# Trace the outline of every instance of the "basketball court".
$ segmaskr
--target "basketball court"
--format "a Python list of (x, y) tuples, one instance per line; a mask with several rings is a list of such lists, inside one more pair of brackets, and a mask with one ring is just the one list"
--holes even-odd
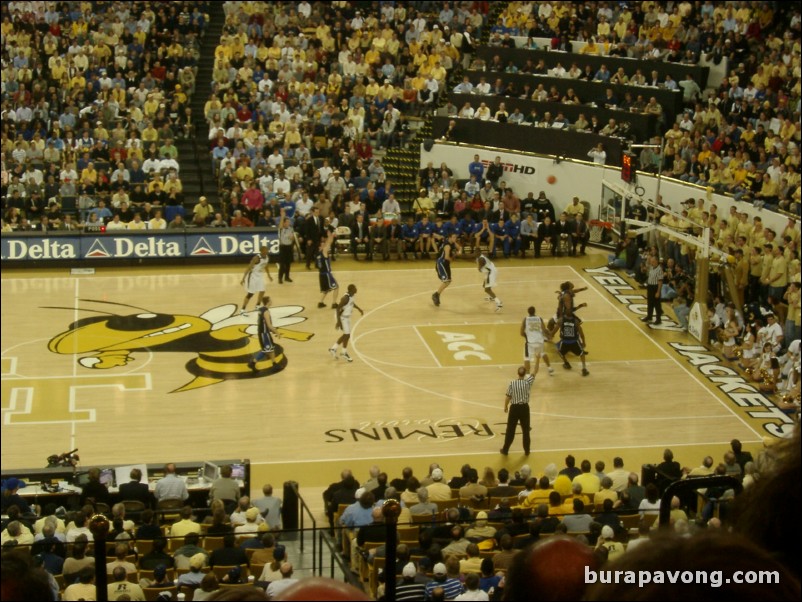
[[(682, 465), (698, 466), (704, 454), (724, 450), (733, 437), (754, 448), (765, 434), (755, 420), (735, 406), (669, 346), (697, 343), (677, 329), (650, 330), (583, 270), (604, 265), (604, 255), (593, 254), (581, 259), (500, 260), (497, 293), (505, 305), (500, 313), (484, 297), (480, 275), (472, 261), (454, 262), (453, 285), (444, 292), (440, 308), (430, 300), (437, 283), (433, 261), (370, 263), (341, 260), (333, 264), (341, 295), (351, 282), (358, 287), (357, 304), (366, 310), (362, 318), (356, 311), (350, 351), (354, 363), (333, 359), (327, 350), (338, 336), (332, 308), (318, 309), (317, 272), (295, 268), (293, 284), (268, 283), (273, 322), (282, 332), (275, 366), (262, 362), (254, 375), (245, 364), (255, 349), (255, 311), (240, 317), (242, 265), (163, 268), (104, 268), (92, 275), (72, 275), (67, 271), (5, 271), (2, 278), (2, 468), (44, 467), (47, 455), (78, 448), (83, 466), (248, 457), (254, 465), (254, 487), (291, 479), (311, 488), (325, 487), (347, 465), (361, 478), (373, 462), (392, 475), (408, 464), (421, 474), (437, 458), (454, 475), (462, 463), (515, 468), (528, 461), (538, 473), (549, 461), (561, 465), (566, 449), (580, 452), (593, 461), (623, 455), (629, 468), (660, 459), (663, 447), (672, 447)], [(503, 406), (505, 388), (524, 358), (520, 324), (530, 304), (547, 320), (556, 309), (556, 290), (565, 279), (590, 289), (578, 295), (587, 342), (589, 377), (582, 377), (579, 358), (570, 358), (574, 369), (564, 370), (552, 344), (546, 347), (557, 374), (551, 378), (542, 364), (532, 392), (533, 455), (524, 458), (519, 433), (508, 458), (499, 455), (506, 422)]]

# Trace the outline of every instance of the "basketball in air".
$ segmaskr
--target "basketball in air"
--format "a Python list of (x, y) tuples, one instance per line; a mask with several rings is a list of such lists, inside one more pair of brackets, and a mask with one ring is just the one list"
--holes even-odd
[(547, 178), (547, 182), (552, 185), (556, 183), (557, 179), (556, 176), (552, 175), (549, 175)]

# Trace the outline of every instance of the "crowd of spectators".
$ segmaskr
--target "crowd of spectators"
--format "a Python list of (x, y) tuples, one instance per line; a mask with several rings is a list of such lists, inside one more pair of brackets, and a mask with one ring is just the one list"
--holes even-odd
[(194, 92), (200, 38), (206, 26), (205, 1), (155, 5), (148, 3), (103, 3), (9, 2), (2, 5), (2, 169), (3, 231), (75, 229), (85, 222), (106, 222), (118, 214), (125, 225), (138, 213), (144, 224), (169, 205), (180, 205), (183, 199), (176, 139), (194, 136), (194, 125), (188, 101)]
[(410, 135), (407, 117), (434, 106), (449, 73), (481, 29), (486, 7), (475, 3), (384, 3), (374, 12), (349, 3), (284, 3), (226, 2), (226, 24), (214, 58), (213, 85), (204, 108), (212, 168), (218, 179), (222, 205), (216, 210), (230, 219), (238, 209), (252, 223), (275, 224), (281, 207), (303, 237), (303, 220), (310, 211), (295, 212), (299, 199), (305, 207), (307, 197), (319, 208), (321, 218), (337, 218), (348, 205), (363, 202), (371, 217), (379, 213), (382, 203), (393, 196), (393, 188), (375, 151), (405, 144)]
[[(481, 472), (467, 464), (449, 481), (438, 463), (431, 464), (426, 475), (417, 476), (409, 466), (396, 479), (373, 465), (362, 486), (348, 469), (323, 494), (335, 527), (343, 529), (346, 550), (370, 563), (386, 554), (385, 546), (374, 547), (384, 540), (385, 527), (382, 513), (377, 511), (388, 499), (400, 503), (399, 533), (410, 524), (418, 526), (417, 541), (402, 540), (396, 551), (395, 579), (404, 592), (417, 588), (430, 600), (432, 588), (445, 587), (447, 599), (515, 599), (504, 588), (518, 589), (516, 567), (546, 542), (557, 542), (566, 536), (599, 567), (616, 568), (614, 563), (664, 544), (665, 539), (698, 541), (733, 530), (749, 534), (754, 542), (776, 552), (787, 568), (798, 573), (786, 551), (796, 545), (792, 535), (785, 542), (767, 543), (766, 535), (772, 528), (768, 524), (752, 525), (744, 518), (769, 482), (781, 477), (782, 467), (794, 466), (795, 442), (765, 448), (754, 457), (735, 439), (718, 462), (710, 454), (685, 466), (676, 461), (670, 448), (664, 451), (662, 461), (645, 467), (652, 483), (640, 483), (640, 475), (630, 469), (621, 457), (615, 457), (611, 468), (603, 461), (584, 460), (578, 464), (569, 453), (562, 468), (550, 463), (539, 476), (526, 464), (513, 474), (487, 467)], [(668, 526), (657, 529), (663, 491), (674, 481), (689, 481), (710, 475), (729, 476), (742, 483), (744, 493), (737, 495), (733, 485), (709, 488), (671, 499)], [(489, 597), (455, 597), (465, 590), (482, 589)], [(387, 567), (377, 592), (380, 599), (391, 570)], [(765, 509), (769, 501), (762, 499), (757, 505)]]
[[(745, 201), (798, 214), (800, 209), (799, 145), (800, 141), (800, 10), (792, 5), (739, 3), (735, 5), (707, 2), (698, 5), (686, 1), (672, 6), (654, 2), (633, 5), (512, 2), (491, 28), (490, 46), (515, 46), (514, 36), (529, 36), (528, 48), (536, 47), (532, 38), (551, 38), (551, 49), (567, 51), (564, 62), (547, 69), (542, 61), (504, 62), (497, 56), (487, 64), (480, 60), (474, 65), (487, 71), (477, 82), (467, 77), (453, 88), (454, 93), (505, 96), (512, 101), (493, 112), (479, 100), (461, 107), (452, 107), (448, 114), (468, 118), (554, 127), (557, 121), (565, 128), (616, 136), (629, 135), (622, 123), (592, 119), (593, 105), (663, 116), (666, 110), (642, 87), (649, 86), (682, 91), (684, 109), (675, 119), (661, 122), (665, 150), (644, 149), (640, 156), (640, 169), (698, 184)], [(691, 75), (677, 82), (669, 75), (661, 77), (645, 63), (634, 63), (630, 69), (578, 68), (583, 55), (642, 58), (697, 66), (701, 58), (715, 66), (725, 61), (728, 71), (719, 88), (705, 89), (706, 82), (696, 82)], [(534, 83), (526, 90), (493, 79), (496, 72), (544, 75), (632, 87), (620, 97), (612, 91), (581, 99), (571, 90), (561, 93)], [(533, 110), (530, 115), (515, 108), (516, 97), (545, 102), (548, 116)], [(589, 110), (572, 122), (559, 112), (559, 105), (580, 104)], [(583, 42), (573, 57), (570, 41)]]
[[(704, 199), (688, 199), (681, 204), (678, 211), (672, 211), (659, 200), (654, 207), (646, 207), (641, 200), (628, 204), (626, 217), (664, 227), (639, 236), (632, 231), (619, 241), (609, 257), (608, 268), (624, 270), (642, 285), (646, 284), (652, 257), (656, 258), (662, 274), (660, 301), (671, 306), (678, 325), (684, 329), (688, 328), (691, 309), (696, 299), (705, 307), (710, 344), (719, 349), (726, 360), (735, 362), (764, 393), (777, 395), (777, 404), (789, 414), (798, 415), (800, 406), (799, 343), (802, 332), (802, 316), (800, 310), (800, 263), (799, 254), (800, 232), (796, 218), (791, 216), (781, 232), (764, 225), (760, 215), (751, 218), (733, 205), (727, 215), (719, 215), (716, 203), (706, 204)], [(700, 238), (708, 231), (710, 245), (722, 253), (711, 252), (707, 270), (708, 288), (702, 299), (697, 299), (697, 260), (699, 249), (680, 235)]]
[[(353, 552), (369, 564), (387, 554), (386, 546), (363, 548), (366, 542), (383, 543), (386, 530), (381, 507), (388, 499), (400, 503), (399, 527), (417, 526), (416, 541), (402, 540), (396, 549), (396, 564), (380, 575), (377, 594), (380, 600), (390, 578), (396, 579), (397, 592), (413, 592), (416, 599), (516, 599), (544, 563), (560, 562), (561, 569), (538, 581), (543, 592), (572, 590), (576, 600), (587, 586), (583, 567), (606, 570), (643, 562), (660, 551), (652, 569), (695, 570), (703, 555), (694, 553), (714, 545), (720, 555), (745, 550), (743, 570), (762, 568), (779, 571), (782, 577), (774, 592), (798, 589), (798, 520), (775, 511), (777, 504), (798, 502), (799, 450), (798, 434), (791, 441), (767, 446), (753, 455), (734, 439), (718, 461), (711, 455), (680, 463), (667, 448), (660, 462), (643, 466), (646, 484), (621, 456), (613, 458), (611, 467), (603, 460), (577, 462), (572, 453), (566, 456), (562, 468), (550, 463), (537, 475), (526, 463), (512, 474), (507, 468), (478, 470), (467, 463), (450, 480), (436, 461), (420, 476), (407, 466), (395, 479), (374, 465), (361, 485), (348, 469), (324, 493), (324, 501), (343, 532), (354, 538)], [(172, 524), (160, 525), (150, 508), (131, 518), (120, 503), (109, 510), (114, 550), (107, 563), (110, 598), (170, 586), (193, 589), (194, 599), (205, 599), (226, 584), (250, 584), (271, 598), (299, 582), (278, 529), (271, 529), (259, 510), (274, 506), (271, 487), (265, 486), (265, 498), (251, 500), (244, 496), (229, 511), (215, 494), (207, 520), (185, 506)], [(23, 584), (43, 588), (37, 599), (81, 599), (94, 592), (94, 559), (91, 554), (92, 534), (86, 519), (98, 511), (90, 497), (81, 509), (66, 515), (52, 503), (36, 515), (26, 514), (19, 504), (19, 480), (7, 480), (3, 489), (3, 598), (29, 599), (13, 592)], [(723, 485), (700, 484), (699, 494), (671, 498), (668, 524), (659, 529), (657, 518), (667, 486), (679, 481), (690, 483), (709, 475), (731, 477), (733, 482)], [(582, 556), (581, 568), (575, 576), (570, 569), (577, 553)], [(673, 558), (665, 551), (682, 547), (687, 558)], [(225, 475), (221, 475), (214, 490), (223, 496)], [(722, 559), (710, 569), (733, 568)], [(178, 545), (169, 545), (164, 534), (177, 538)], [(31, 553), (20, 554), (31, 545)]]
[[(34, 558), (45, 571), (54, 595), (61, 591), (64, 600), (79, 599), (76, 584), (90, 585), (94, 576), (93, 532), (87, 523), (92, 516), (105, 513), (111, 529), (106, 538), (110, 545), (109, 561), (106, 568), (109, 576), (109, 599), (117, 600), (122, 588), (117, 582), (131, 582), (125, 587), (142, 588), (185, 586), (208, 593), (217, 589), (219, 583), (245, 583), (250, 572), (263, 590), (287, 572), (281, 567), (289, 562), (285, 546), (280, 543), (282, 527), (281, 499), (273, 495), (272, 485), (262, 487), (263, 497), (240, 496), (240, 485), (232, 476), (231, 466), (223, 466), (219, 477), (211, 484), (208, 508), (194, 509), (188, 504), (172, 512), (173, 519), (156, 503), (166, 501), (185, 502), (186, 487), (168, 464), (165, 478), (158, 482), (152, 494), (146, 485), (140, 486), (141, 471), (131, 470), (131, 483), (120, 485), (119, 492), (125, 501), (111, 505), (108, 487), (98, 480), (100, 470), (89, 470), (89, 481), (82, 489), (79, 508), (70, 511), (51, 503), (42, 507), (32, 506), (17, 492), (26, 485), (16, 478), (3, 481), (2, 506), (4, 517), (2, 527), (3, 563), (8, 553), (25, 553), (21, 558)], [(138, 507), (137, 512), (127, 512), (126, 507)]]

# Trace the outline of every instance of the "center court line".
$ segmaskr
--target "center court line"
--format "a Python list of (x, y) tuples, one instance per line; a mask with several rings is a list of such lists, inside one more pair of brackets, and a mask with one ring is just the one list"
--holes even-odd
[[(578, 452), (585, 451), (599, 451), (627, 449), (634, 449), (638, 450), (649, 449), (662, 450), (667, 446), (671, 448), (705, 445), (729, 445), (731, 441), (721, 441), (706, 443), (664, 443), (657, 445), (633, 445), (609, 447), (587, 447), (581, 448), (571, 447), (572, 451)], [(321, 463), (321, 458), (305, 460), (289, 461), (285, 460), (263, 461), (251, 461), (251, 465), (276, 465)], [(433, 453), (413, 455), (371, 456), (371, 460), (397, 460), (401, 458), (433, 458)], [(436, 457), (486, 456), (490, 454), (498, 456), (498, 452), (474, 452), (442, 453), (438, 452)], [(327, 458), (323, 461), (332, 462), (344, 462), (361, 460), (365, 457), (341, 457), (339, 458)], [(533, 454), (538, 453), (565, 453), (565, 447), (550, 449), (533, 449)], [(433, 444), (437, 444), (441, 441), (446, 442), (454, 439), (434, 440), (428, 439)], [(492, 437), (484, 437), (488, 440), (501, 436), (496, 434)]]
[[(627, 317), (625, 313), (603, 294), (595, 286), (591, 286), (591, 281), (586, 279), (575, 269), (571, 266), (565, 266), (570, 269), (596, 293), (603, 300), (635, 327), (635, 330), (643, 336), (659, 349), (665, 355), (690, 376), (695, 383), (722, 405), (737, 419), (752, 432), (756, 435), (759, 441), (763, 441), (763, 436), (758, 432), (722, 400), (702, 382), (684, 365), (669, 353), (661, 344), (651, 337), (635, 323)], [(694, 416), (688, 416), (691, 420)]]
[(440, 363), (437, 357), (420, 332), (417, 327), (413, 325), (412, 327), (415, 332), (418, 336), (425, 347), (431, 355), (437, 365), (438, 369), (443, 367)]
[[(75, 279), (75, 285), (74, 302), (75, 306), (73, 324), (77, 323), (79, 319), (80, 301), (79, 286), (80, 288), (80, 279)], [(76, 432), (77, 430), (76, 421), (71, 421), (70, 442), (68, 449), (77, 449), (76, 444), (77, 435)], [(76, 356), (77, 354), (74, 349), (73, 356), (73, 378), (77, 380), (77, 372), (78, 364)], [(74, 337), (76, 347), (78, 342), (77, 337)]]

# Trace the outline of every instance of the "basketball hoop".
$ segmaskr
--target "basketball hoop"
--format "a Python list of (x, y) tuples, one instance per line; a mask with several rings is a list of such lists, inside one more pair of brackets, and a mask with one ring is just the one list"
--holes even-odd
[(602, 241), (604, 231), (612, 229), (613, 225), (612, 223), (599, 220), (589, 220), (589, 236), (591, 242), (598, 243)]

